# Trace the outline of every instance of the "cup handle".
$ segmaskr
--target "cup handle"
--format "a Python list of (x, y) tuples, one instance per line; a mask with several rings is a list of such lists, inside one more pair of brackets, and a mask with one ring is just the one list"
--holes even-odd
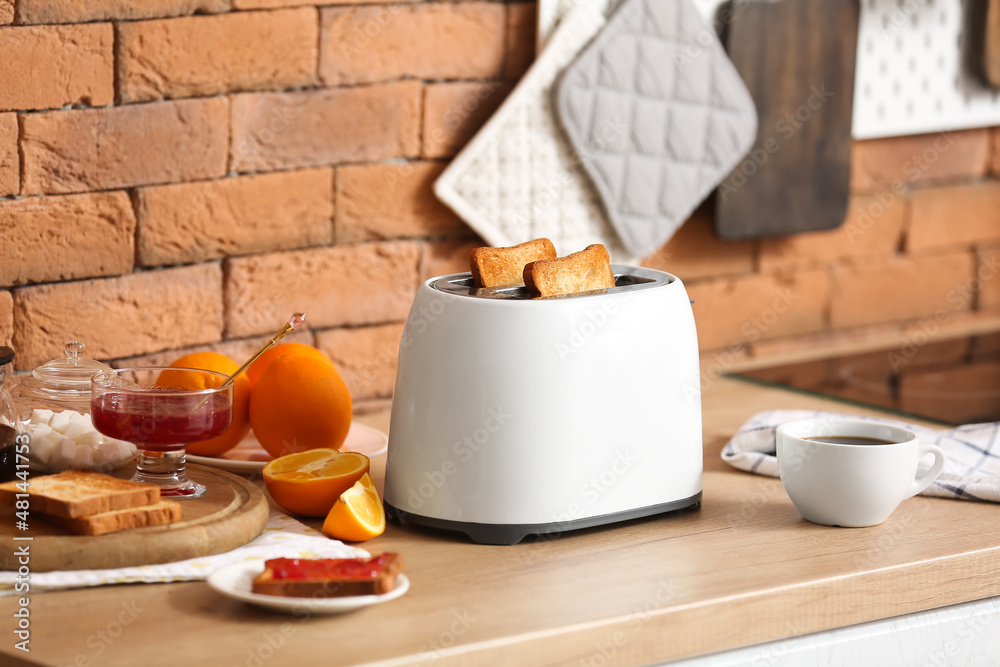
[(904, 499), (909, 498), (923, 491), (935, 481), (942, 471), (946, 461), (946, 457), (942, 449), (936, 445), (930, 444), (921, 444), (919, 450), (918, 459), (927, 453), (932, 453), (935, 458), (934, 463), (929, 471), (923, 476), (915, 480), (911, 485)]

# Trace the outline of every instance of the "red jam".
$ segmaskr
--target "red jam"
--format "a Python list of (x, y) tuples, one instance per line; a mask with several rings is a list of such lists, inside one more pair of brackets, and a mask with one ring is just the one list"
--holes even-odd
[(384, 572), (387, 559), (383, 555), (365, 559), (304, 559), (282, 558), (270, 559), (265, 562), (265, 566), (272, 571), (274, 580), (284, 580), (349, 578), (354, 579), (374, 579)]

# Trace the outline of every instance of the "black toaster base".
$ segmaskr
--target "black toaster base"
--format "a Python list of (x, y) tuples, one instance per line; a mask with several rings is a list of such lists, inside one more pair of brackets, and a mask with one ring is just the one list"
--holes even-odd
[(691, 497), (636, 509), (574, 520), (539, 524), (489, 524), (455, 521), (424, 516), (396, 508), (388, 503), (383, 503), (388, 515), (404, 525), (408, 523), (433, 528), (465, 533), (474, 543), (490, 545), (515, 545), (529, 535), (540, 535), (558, 533), (609, 524), (656, 515), (681, 509), (700, 506), (702, 493), (700, 492)]

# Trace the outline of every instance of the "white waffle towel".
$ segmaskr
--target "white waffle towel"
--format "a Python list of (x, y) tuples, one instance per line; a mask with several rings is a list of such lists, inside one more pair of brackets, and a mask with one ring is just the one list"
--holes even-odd
[[(246, 545), (225, 553), (174, 562), (111, 569), (69, 570), (30, 573), (30, 592), (35, 593), (46, 591), (128, 583), (159, 583), (204, 580), (217, 569), (235, 563), (254, 560), (261, 561), (278, 557), (307, 558), (349, 558), (370, 557), (369, 552), (333, 539), (287, 515), (272, 503), (268, 521), (261, 535)], [(0, 597), (15, 595), (19, 572), (0, 572)]]
[[(1000, 502), (1000, 422), (964, 425), (953, 429), (938, 430), (894, 420), (807, 410), (774, 410), (756, 413), (743, 425), (722, 450), (722, 459), (734, 467), (757, 474), (778, 477), (775, 437), (775, 430), (781, 424), (795, 420), (813, 418), (838, 418), (861, 419), (905, 427), (916, 432), (922, 442), (936, 444), (943, 449), (948, 459), (943, 472), (921, 495), (956, 499)], [(922, 462), (920, 473), (929, 468), (929, 462)]]

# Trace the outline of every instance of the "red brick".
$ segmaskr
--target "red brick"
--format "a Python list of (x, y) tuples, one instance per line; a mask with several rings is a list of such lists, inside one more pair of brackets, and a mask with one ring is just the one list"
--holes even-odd
[(885, 352), (862, 354), (838, 360), (831, 360), (829, 373), (830, 379), (827, 385), (815, 388), (818, 392), (861, 403), (892, 409), (898, 405), (895, 387), (895, 376), (888, 358)]
[(815, 389), (826, 386), (827, 380), (827, 371), (828, 365), (826, 360), (815, 361), (747, 371), (740, 374), (769, 382), (802, 389)]
[(124, 102), (146, 101), (164, 98), (203, 96), (242, 90), (272, 90), (310, 86), (316, 83), (316, 70), (318, 29), (316, 9), (300, 8), (265, 12), (239, 12), (209, 16), (198, 16), (155, 21), (127, 22), (118, 25), (119, 53), (117, 60), (120, 100)]
[(813, 265), (845, 258), (853, 259), (892, 256), (898, 251), (906, 217), (907, 208), (905, 195), (899, 196), (889, 190), (873, 195), (855, 195), (850, 199), (847, 217), (842, 225), (832, 230), (807, 232), (778, 238), (761, 240), (760, 269), (765, 271), (787, 266)]
[(137, 19), (179, 16), (197, 13), (205, 14), (229, 11), (229, 0), (88, 0), (84, 2), (77, 0), (17, 0), (17, 19), (20, 24), (70, 23), (112, 19)]
[(32, 368), (61, 354), (66, 341), (77, 339), (86, 343), (88, 356), (99, 359), (108, 359), (221, 340), (222, 324), (222, 273), (219, 264), (210, 263), (155, 271), (135, 273), (120, 277), (22, 287), (14, 290), (14, 343), (18, 354), (17, 365), (19, 369)]
[(971, 342), (972, 350), (971, 348), (970, 359), (977, 360), (991, 360), (1000, 359), (1000, 332), (978, 336), (973, 338)]
[(70, 110), (26, 115), (22, 117), (23, 194), (63, 193), (222, 177), (226, 172), (227, 146), (227, 100), (223, 98), (196, 99), (90, 110)]
[(791, 382), (790, 386), (873, 405), (891, 408), (895, 406), (895, 395), (893, 389), (892, 371), (887, 362), (884, 352), (869, 353), (802, 364), (807, 367), (817, 364), (823, 365), (824, 371), (821, 381), (807, 385), (801, 382)]
[(14, 19), (14, 0), (0, 0), (0, 25), (4, 25), (12, 23)]
[(824, 311), (829, 298), (829, 278), (823, 271), (803, 271), (786, 274), (759, 274), (736, 278), (695, 282), (687, 285), (689, 294), (694, 301), (693, 308), (698, 331), (700, 349), (736, 348), (765, 339), (802, 334), (822, 330), (824, 326)]
[(1000, 308), (1000, 245), (978, 249), (976, 255), (976, 286), (978, 291), (977, 306), (979, 310), (987, 310)]
[(384, 325), (324, 330), (316, 333), (317, 347), (331, 357), (348, 387), (354, 400), (366, 400), (374, 398), (388, 398), (392, 396), (396, 374), (398, 350), (403, 328), (402, 322)]
[(114, 92), (113, 52), (114, 37), (111, 24), (87, 24), (68, 26), (19, 26), (0, 28), (0, 100), (0, 110), (29, 110), (55, 108), (70, 105), (102, 106), (112, 103)]
[(462, 4), (443, 3), (399, 4), (370, 7), (334, 7), (321, 10), (321, 29), (320, 76), (328, 86), (390, 80), (406, 77), (433, 79), (486, 78), (503, 76), (506, 13), (503, 4), (471, 2)]
[(232, 169), (236, 171), (261, 171), (352, 162), (373, 161), (396, 157), (416, 157), (419, 150), (421, 85), (410, 81), (375, 86), (285, 93), (245, 93), (232, 97)]
[(833, 290), (830, 315), (832, 328), (837, 328), (932, 317), (940, 311), (943, 317), (952, 313), (971, 310), (972, 298), (963, 294), (972, 294), (973, 258), (971, 253), (955, 253), (946, 255), (902, 259), (871, 265), (841, 265), (833, 268)]
[(454, 241), (444, 241), (426, 242), (422, 243), (419, 273), (420, 282), (436, 277), (456, 273), (468, 272), (470, 270), (469, 255), (473, 248), (485, 245), (481, 240), (466, 241), (456, 240)]
[(992, 149), (991, 174), (995, 176), (1000, 175), (1000, 127), (993, 128), (993, 136), (992, 134), (993, 144)]
[(936, 341), (924, 336), (918, 336), (911, 332), (899, 345), (874, 352), (829, 360), (829, 386), (818, 390), (824, 393), (832, 393), (845, 398), (894, 408), (894, 403), (878, 400), (880, 395), (887, 393), (895, 397), (894, 387), (898, 374), (916, 368), (939, 367), (943, 365), (961, 365), (971, 349), (969, 338)]
[[(391, 399), (378, 398), (361, 400), (352, 403), (354, 417), (361, 423), (365, 423), (383, 432), (387, 432), (387, 427), (382, 425), (383, 423), (388, 424), (388, 420), (387, 416), (391, 409), (392, 404)], [(367, 422), (357, 418), (372, 415), (371, 423)]]
[(13, 338), (13, 297), (10, 291), (4, 290), (0, 292), (0, 344), (5, 345), (12, 346)]
[(957, 424), (1000, 421), (1000, 362), (983, 362), (952, 368), (937, 370), (918, 370), (902, 373), (899, 380), (900, 408), (905, 411)]
[[(242, 363), (256, 352), (273, 336), (272, 332), (266, 335), (236, 340), (225, 340), (213, 343), (204, 343), (186, 347), (170, 349), (136, 356), (119, 358), (113, 361), (110, 365), (117, 368), (121, 368), (144, 365), (168, 365), (183, 356), (196, 352), (213, 351), (227, 356), (238, 363)], [(281, 343), (296, 342), (314, 346), (314, 335), (306, 326), (288, 334), (281, 339)]]
[(309, 326), (316, 328), (386, 323), (405, 319), (417, 286), (419, 243), (392, 241), (266, 254), (226, 260), (226, 337), (240, 337), (273, 332), (294, 312), (305, 312)]
[(537, 2), (507, 4), (506, 57), (504, 71), (504, 76), (509, 79), (519, 79), (529, 68), (535, 59), (536, 51), (537, 25), (537, 16), (538, 6)]
[(985, 181), (977, 183), (917, 190), (913, 194), (911, 219), (906, 244), (907, 250), (912, 251), (953, 246), (968, 246), (979, 243), (1000, 240), (1000, 181)]
[(754, 269), (754, 255), (758, 241), (744, 241), (732, 242), (719, 240), (714, 234), (712, 217), (706, 209), (700, 208), (677, 230), (671, 239), (654, 254), (641, 261), (641, 265), (671, 273), (686, 281), (703, 278), (752, 273)]
[(322, 4), (327, 0), (232, 0), (234, 9), (250, 9), (273, 8), (279, 8), (306, 5), (315, 5)]
[(328, 168), (230, 178), (214, 181), (152, 187), (138, 190), (137, 209), (139, 221), (138, 260), (142, 266), (187, 263), (235, 255), (329, 244), (333, 243), (333, 172)]
[(432, 162), (410, 162), (403, 164), (387, 164), (344, 166), (337, 169), (336, 232), (337, 242), (342, 244), (366, 240), (413, 237), (470, 234), (469, 228), (452, 212), (435, 197), (431, 187), (446, 165)]
[(511, 84), (495, 81), (477, 82), (453, 82), (429, 84), (425, 87), (423, 122), (423, 146), (422, 153), (425, 157), (440, 158), (454, 156), (489, 119), (511, 91)]
[(124, 191), (0, 200), (0, 236), (5, 240), (0, 246), (0, 285), (17, 285), (123, 274), (132, 270), (134, 255), (135, 218), (129, 197)]
[[(956, 364), (964, 361), (970, 353), (972, 347), (970, 338), (965, 337), (954, 339), (928, 342), (922, 345), (916, 346), (916, 350), (911, 353), (909, 348), (905, 350), (908, 354), (905, 365), (909, 367), (930, 366), (944, 364)], [(900, 362), (897, 358), (894, 362), (897, 370), (901, 368)], [(910, 341), (914, 344), (923, 340), (922, 339)], [(898, 349), (893, 351), (902, 354), (903, 350)]]
[(986, 173), (990, 157), (990, 129), (974, 129), (940, 133), (867, 140), (854, 142), (852, 151), (851, 188), (856, 191), (868, 191), (901, 186), (910, 183), (963, 179), (980, 177)]
[(20, 169), (20, 160), (18, 152), (18, 124), (16, 114), (12, 113), (0, 113), (0, 198), (18, 193), (19, 189)]
[[(298, 6), (306, 5), (311, 6), (326, 5), (331, 4), (329, 0), (232, 0), (233, 9), (247, 9), (278, 8)], [(385, 0), (338, 0), (337, 4), (341, 5), (364, 4), (384, 4)], [(416, 0), (405, 0), (404, 1), (411, 2)]]

